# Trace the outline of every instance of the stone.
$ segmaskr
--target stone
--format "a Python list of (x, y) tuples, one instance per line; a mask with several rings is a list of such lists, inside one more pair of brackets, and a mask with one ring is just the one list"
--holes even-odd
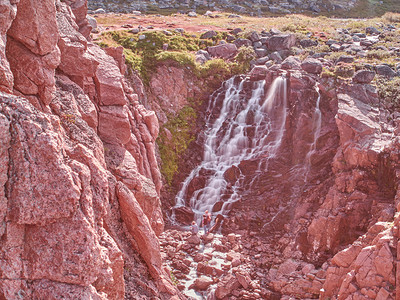
[(221, 280), (217, 285), (216, 292), (215, 290), (215, 295), (217, 299), (222, 299), (230, 294), (236, 289), (240, 287), (240, 283), (239, 282), (234, 275), (231, 274)]
[(370, 83), (374, 78), (375, 77), (375, 73), (374, 71), (366, 70), (360, 70), (356, 72), (352, 80), (357, 83), (366, 84)]
[(239, 38), (235, 40), (234, 43), (235, 44), (237, 48), (239, 48), (243, 46), (252, 46), (252, 42), (248, 39)]
[(202, 291), (207, 290), (210, 285), (213, 284), (213, 280), (211, 278), (203, 276), (199, 277), (201, 278), (196, 278), (196, 279), (191, 287), (192, 288), (196, 290)]
[(379, 35), (381, 33), (377, 28), (370, 26), (371, 27), (367, 27), (366, 30), (365, 28), (366, 34), (371, 35)]
[(276, 63), (280, 63), (284, 60), (283, 59), (280, 54), (280, 53), (276, 51), (272, 53), (269, 56), (272, 61), (273, 59)]
[(384, 76), (390, 78), (394, 77), (396, 74), (396, 73), (390, 66), (383, 64), (381, 65), (377, 65), (375, 66), (375, 70), (378, 75)]
[(375, 299), (380, 300), (385, 300), (389, 298), (390, 294), (386, 289), (382, 287), (379, 291), (378, 294), (377, 294)]
[(289, 56), (283, 61), (281, 65), (282, 69), (298, 69), (302, 68), (300, 66), (301, 64), (298, 58), (293, 56)]
[(211, 31), (208, 31), (204, 33), (199, 37), (202, 39), (210, 39), (216, 36), (217, 36), (217, 32), (213, 30), (209, 30)]
[(251, 278), (250, 278), (249, 274), (245, 273), (236, 272), (238, 273), (235, 274), (237, 279), (243, 288), (247, 290), (249, 287), (251, 282)]
[(201, 241), (198, 235), (196, 234), (194, 234), (190, 236), (187, 240), (187, 241), (189, 244), (198, 245), (202, 242)]
[(185, 206), (181, 206), (181, 207), (174, 208), (174, 213), (177, 221), (182, 224), (185, 224), (190, 225), (194, 218), (194, 213), (191, 208)]
[(337, 64), (341, 62), (346, 63), (353, 63), (354, 61), (354, 57), (352, 56), (347, 55), (343, 55), (341, 56), (337, 59), (335, 63)]
[(291, 34), (281, 34), (279, 35), (275, 35), (269, 38), (267, 41), (266, 45), (268, 50), (271, 51), (287, 50), (294, 46), (296, 42), (296, 38), (295, 35)]
[(305, 71), (312, 74), (320, 74), (322, 71), (322, 64), (318, 59), (312, 58), (306, 58), (301, 64), (301, 68)]
[(234, 57), (237, 53), (238, 51), (236, 45), (232, 43), (226, 43), (228, 44), (224, 44), (210, 47), (207, 48), (208, 53), (213, 57), (218, 57), (227, 59), (230, 58)]
[(310, 39), (303, 39), (299, 42), (301, 46), (301, 47), (306, 48), (307, 48), (311, 47), (316, 46), (318, 45), (318, 41)]
[(99, 127), (98, 129), (100, 138), (105, 142), (112, 144), (124, 144), (128, 143), (131, 138), (131, 132), (129, 119), (128, 114), (128, 108), (125, 106), (103, 106), (99, 114)]

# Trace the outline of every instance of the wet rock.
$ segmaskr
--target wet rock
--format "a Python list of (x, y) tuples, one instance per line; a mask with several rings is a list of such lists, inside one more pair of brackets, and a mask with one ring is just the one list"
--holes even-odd
[(202, 277), (196, 279), (194, 282), (194, 284), (189, 288), (193, 288), (193, 289), (202, 291), (207, 290), (210, 285), (213, 284), (213, 280), (211, 278), (203, 276), (200, 276)]
[(191, 235), (187, 240), (186, 239), (187, 243), (194, 245), (198, 245), (202, 242), (201, 241), (198, 235), (196, 234)]
[(185, 224), (190, 225), (194, 218), (194, 213), (191, 208), (184, 206), (180, 207), (178, 207), (174, 209), (175, 216), (177, 221), (182, 224)]
[[(268, 72), (268, 67), (264, 65), (265, 66), (256, 66), (251, 70), (250, 75), (250, 80), (255, 81), (261, 80), (266, 78), (266, 76)], [(241, 172), (240, 168), (241, 169), (239, 165), (239, 172), (240, 170)]]

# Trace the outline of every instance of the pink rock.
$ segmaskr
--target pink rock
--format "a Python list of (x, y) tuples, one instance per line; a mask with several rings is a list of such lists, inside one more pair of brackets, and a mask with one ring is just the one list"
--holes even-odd
[(152, 230), (147, 217), (143, 213), (142, 209), (132, 193), (121, 183), (117, 183), (116, 191), (121, 208), (121, 214), (129, 232), (131, 233), (135, 240), (143, 258), (147, 264), (152, 277), (158, 279), (161, 275), (161, 259), (159, 242), (156, 236)]
[(16, 18), (7, 34), (15, 40), (21, 43), (26, 47), (34, 54), (41, 56), (48, 54), (54, 51), (59, 37), (58, 31), (58, 27), (54, 26), (56, 23), (56, 11), (55, 2), (51, 0), (45, 0), (41, 1), (33, 0), (20, 0), (18, 7)]
[(130, 125), (128, 115), (128, 110), (126, 106), (102, 106), (99, 115), (99, 135), (101, 139), (105, 142), (112, 144), (126, 144), (130, 140), (131, 134)]
[(123, 52), (124, 48), (121, 46), (117, 47), (108, 47), (104, 49), (107, 54), (115, 59), (122, 75), (124, 75), (127, 69), (127, 67), (125, 63), (125, 57)]
[(222, 279), (223, 280), (218, 283), (215, 293), (216, 298), (218, 299), (222, 299), (230, 294), (236, 289), (240, 287), (240, 283), (239, 282), (234, 275), (230, 274), (228, 276)]
[(208, 287), (212, 284), (213, 284), (213, 280), (211, 278), (202, 276), (201, 277), (196, 279), (192, 286), (193, 289), (202, 291), (207, 290)]
[(248, 289), (249, 286), (251, 282), (251, 279), (248, 274), (243, 274), (238, 272), (237, 274), (236, 272), (236, 277), (241, 285), (244, 289)]
[(43, 56), (40, 56), (33, 53), (20, 43), (10, 38), (7, 44), (7, 55), (9, 59), (11, 69), (14, 75), (14, 88), (23, 94), (28, 95), (38, 95), (40, 99), (45, 106), (51, 102), (55, 88), (55, 79), (54, 81), (55, 69), (59, 63), (60, 54), (58, 49), (55, 45), (53, 51)]
[(126, 99), (123, 87), (123, 78), (117, 65), (114, 59), (106, 54), (106, 53), (97, 46), (93, 46), (89, 45), (89, 51), (92, 55), (96, 56), (96, 59), (99, 63), (95, 75), (94, 80), (95, 78), (97, 96), (98, 96), (99, 105), (103, 105), (107, 106), (114, 105), (123, 105), (127, 104), (127, 99)]

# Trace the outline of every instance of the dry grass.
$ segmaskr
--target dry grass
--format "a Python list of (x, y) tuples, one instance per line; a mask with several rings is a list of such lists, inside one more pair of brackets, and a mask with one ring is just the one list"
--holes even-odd
[(203, 16), (199, 16), (196, 18), (190, 18), (185, 15), (176, 14), (168, 16), (142, 16), (135, 18), (131, 15), (110, 14), (104, 15), (99, 15), (97, 18), (98, 23), (104, 28), (109, 28), (109, 30), (115, 30), (118, 26), (129, 24), (136, 28), (139, 25), (146, 26), (151, 25), (158, 29), (173, 29), (179, 27), (185, 28), (189, 32), (197, 32), (209, 29), (225, 30), (232, 29), (237, 27), (248, 30), (255, 30), (259, 31), (274, 28), (285, 31), (304, 33), (309, 32), (323, 32), (333, 36), (338, 28), (347, 28), (353, 31), (358, 31), (368, 26), (377, 26), (378, 22), (391, 23), (400, 18), (400, 14), (388, 13), (381, 18), (367, 19), (348, 19), (330, 18), (322, 16), (314, 17), (296, 14), (278, 17), (261, 18), (246, 16), (239, 18), (228, 18), (229, 14), (225, 13), (221, 13), (219, 18), (211, 18)]

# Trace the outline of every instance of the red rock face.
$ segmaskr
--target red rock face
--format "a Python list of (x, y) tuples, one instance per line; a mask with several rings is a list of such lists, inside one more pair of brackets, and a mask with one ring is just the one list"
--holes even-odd
[(11, 92), (14, 84), (13, 79), (13, 75), (11, 71), (9, 63), (6, 57), (6, 46), (7, 38), (6, 34), (10, 27), (13, 20), (15, 19), (17, 10), (17, 3), (20, 1), (2, 1), (0, 4), (0, 10), (2, 13), (0, 17), (0, 91)]
[[(6, 12), (0, 19), (0, 57), (1, 61), (0, 84), (2, 91), (13, 92), (21, 97), (0, 93), (0, 214), (0, 298), (53, 299), (63, 297), (74, 299), (124, 299), (126, 291), (131, 298), (146, 295), (150, 298), (178, 294), (163, 271), (158, 238), (164, 227), (160, 205), (161, 178), (155, 155), (155, 140), (158, 134), (158, 121), (154, 114), (139, 104), (137, 96), (125, 81), (122, 74), (126, 68), (122, 52), (118, 49), (111, 51), (112, 57), (96, 46), (89, 43), (79, 31), (85, 33), (86, 1), (69, 1), (70, 7), (59, 1), (36, 1), (24, 0), (19, 3), (16, 11), (16, 2), (1, 4)], [(145, 290), (137, 285), (150, 274), (157, 288)], [(136, 271), (129, 273), (133, 265)]]

